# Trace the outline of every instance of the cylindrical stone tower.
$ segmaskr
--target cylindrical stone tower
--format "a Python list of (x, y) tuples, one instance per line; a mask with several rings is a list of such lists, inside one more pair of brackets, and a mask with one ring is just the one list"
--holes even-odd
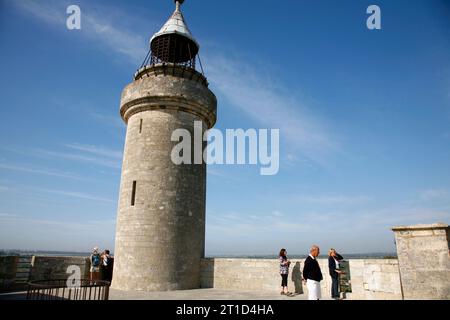
[(176, 1), (176, 10), (159, 32), (153, 36), (148, 57), (141, 68), (135, 75), (134, 81), (125, 88), (122, 94), (120, 113), (127, 126), (119, 199), (116, 232), (114, 271), (112, 287), (121, 290), (159, 291), (198, 288), (200, 284), (200, 261), (204, 254), (205, 224), (206, 164), (174, 164), (171, 160), (172, 149), (178, 142), (171, 141), (172, 132), (177, 129), (187, 129), (194, 138), (194, 121), (202, 121), (204, 130), (211, 128), (215, 124), (217, 103), (215, 95), (209, 90), (206, 78), (194, 69), (199, 47), (186, 25), (180, 9), (181, 1)]

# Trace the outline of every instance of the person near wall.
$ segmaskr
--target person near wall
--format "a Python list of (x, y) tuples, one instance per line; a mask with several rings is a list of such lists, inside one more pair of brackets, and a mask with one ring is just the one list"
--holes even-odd
[(101, 258), (101, 269), (100, 267), (102, 279), (103, 280), (111, 282), (112, 278), (112, 266), (113, 260), (111, 256), (110, 255), (110, 250), (106, 250), (102, 253)]
[(90, 256), (90, 280), (93, 281), (99, 280), (100, 276), (100, 272), (101, 256), (99, 252), (99, 248), (98, 247), (94, 247), (92, 252)]
[(320, 282), (323, 278), (319, 264), (317, 258), (320, 253), (320, 249), (317, 245), (313, 245), (310, 249), (310, 255), (305, 259), (303, 271), (303, 280), (306, 281), (306, 285), (308, 290), (308, 300), (317, 300), (321, 299), (321, 293)]
[(292, 293), (289, 293), (288, 288), (288, 278), (290, 262), (287, 257), (287, 252), (284, 248), (280, 250), (279, 256), (280, 270), (280, 274), (282, 279), (281, 284), (281, 295), (289, 295)]
[(331, 248), (329, 251), (329, 256), (328, 261), (329, 271), (331, 278), (332, 282), (331, 291), (331, 295), (332, 299), (336, 299), (336, 300), (340, 298), (339, 287), (339, 276), (344, 273), (340, 268), (340, 261), (344, 259), (343, 258), (339, 253), (337, 253), (335, 249)]

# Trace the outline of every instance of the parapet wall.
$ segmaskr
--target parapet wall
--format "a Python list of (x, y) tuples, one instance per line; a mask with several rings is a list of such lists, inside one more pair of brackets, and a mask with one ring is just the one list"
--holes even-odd
[(89, 258), (85, 257), (65, 257), (33, 256), (31, 263), (30, 278), (29, 276), (30, 281), (37, 280), (64, 279), (66, 279), (71, 275), (67, 273), (67, 267), (74, 265), (80, 267), (81, 275), (82, 278), (89, 278)]
[(19, 258), (18, 256), (0, 256), (0, 292), (12, 288), (15, 282), (16, 275)]
[[(241, 290), (255, 290), (276, 291), (280, 290), (281, 277), (278, 273), (279, 269), (278, 259), (239, 259), (211, 258), (202, 260), (201, 288), (213, 288)], [(375, 299), (402, 299), (398, 263), (397, 259), (351, 259), (349, 262), (352, 293), (346, 295), (347, 298), (364, 300)], [(288, 281), (289, 290), (301, 294), (306, 294), (307, 290), (301, 281), (304, 259), (293, 260)], [(318, 259), (324, 279), (321, 283), (322, 294), (323, 298), (331, 296), (331, 279), (329, 275), (327, 259)]]
[(353, 259), (349, 260), (350, 266), (352, 290), (351, 299), (366, 300), (395, 300), (402, 299), (402, 293), (399, 272), (398, 259)]
[[(279, 265), (277, 259), (243, 259), (211, 258), (201, 260), (201, 288), (212, 288), (242, 290), (272, 291), (278, 293), (280, 286), (281, 278), (279, 274)], [(396, 259), (350, 259), (349, 263), (352, 293), (346, 294), (346, 298), (363, 300), (370, 299), (401, 299), (400, 279), (398, 269), (398, 263)], [(65, 279), (70, 275), (66, 273), (69, 266), (75, 265), (80, 267), (82, 277), (87, 278), (89, 274), (89, 260), (85, 257), (64, 257), (34, 256), (31, 261), (29, 280)], [(17, 269), (18, 257), (0, 257), (0, 288), (5, 289), (13, 284)], [(289, 280), (289, 290), (301, 294), (306, 294), (307, 290), (301, 281), (304, 259), (293, 260), (290, 271)], [(327, 259), (318, 259), (325, 279), (321, 282), (323, 298), (330, 297), (331, 280), (328, 272)]]
[[(346, 294), (346, 298), (363, 300), (378, 299), (450, 299), (450, 253), (449, 249), (450, 235), (449, 225), (444, 224), (393, 227), (397, 246), (398, 259), (350, 259), (348, 265), (351, 293)], [(281, 278), (279, 274), (279, 265), (277, 259), (241, 259), (211, 258), (201, 260), (201, 288), (271, 291), (276, 292), (280, 289)], [(37, 256), (33, 257), (27, 268), (18, 256), (13, 257), (0, 257), (0, 291), (12, 289), (18, 282), (25, 283), (29, 280), (64, 279), (68, 277), (67, 268), (72, 265), (76, 265), (80, 267), (82, 277), (87, 278), (89, 274), (89, 259), (85, 257), (53, 257)], [(301, 281), (304, 259), (293, 260), (289, 277), (289, 290), (301, 294), (308, 292)], [(331, 281), (328, 270), (327, 259), (318, 259), (325, 279), (321, 282), (323, 298), (329, 297)]]

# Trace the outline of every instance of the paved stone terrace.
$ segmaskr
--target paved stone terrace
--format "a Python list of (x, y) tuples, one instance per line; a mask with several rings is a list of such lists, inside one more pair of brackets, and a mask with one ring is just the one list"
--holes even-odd
[[(307, 294), (296, 294), (295, 296), (291, 297), (284, 296), (277, 292), (265, 291), (249, 291), (220, 289), (205, 289), (183, 290), (177, 291), (155, 292), (125, 291), (110, 289), (109, 300), (307, 300)], [(26, 292), (16, 292), (10, 293), (0, 294), (0, 300), (25, 300), (26, 296)], [(330, 300), (327, 296), (322, 300)]]
[(182, 290), (177, 291), (155, 292), (122, 291), (111, 289), (110, 292), (110, 300), (307, 300), (307, 294), (299, 294), (292, 297), (288, 297), (280, 294), (279, 292), (265, 291), (249, 291), (222, 289), (217, 289), (204, 289)]

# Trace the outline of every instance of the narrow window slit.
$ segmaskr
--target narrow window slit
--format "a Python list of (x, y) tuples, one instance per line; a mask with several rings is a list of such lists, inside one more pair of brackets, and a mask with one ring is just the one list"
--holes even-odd
[(136, 181), (133, 181), (132, 189), (131, 200), (131, 206), (134, 206), (135, 205), (136, 189)]
[(143, 121), (143, 119), (140, 119), (140, 122), (139, 133), (142, 133)]

